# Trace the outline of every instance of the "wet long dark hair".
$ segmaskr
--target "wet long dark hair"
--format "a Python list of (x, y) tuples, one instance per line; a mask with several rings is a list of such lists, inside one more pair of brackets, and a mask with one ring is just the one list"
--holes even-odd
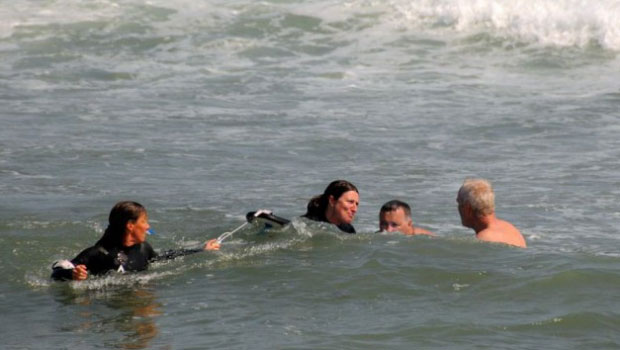
[(95, 245), (104, 247), (104, 248), (109, 249), (113, 247), (117, 247), (122, 245), (126, 229), (127, 222), (136, 222), (141, 215), (146, 213), (146, 209), (139, 203), (131, 201), (122, 201), (117, 203), (112, 209), (109, 215), (109, 224), (105, 231), (103, 236), (99, 239)]
[(354, 191), (359, 194), (359, 192), (355, 185), (345, 180), (335, 180), (328, 185), (323, 194), (314, 197), (308, 202), (307, 211), (303, 216), (313, 220), (323, 221), (327, 222), (326, 215), (325, 215), (328, 205), (330, 196), (337, 200), (345, 193), (349, 191)]

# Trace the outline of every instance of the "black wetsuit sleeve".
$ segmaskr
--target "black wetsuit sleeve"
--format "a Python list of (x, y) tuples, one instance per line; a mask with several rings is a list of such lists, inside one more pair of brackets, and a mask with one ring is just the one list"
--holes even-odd
[(51, 277), (53, 280), (60, 281), (72, 280), (72, 269), (66, 269), (61, 267), (55, 266), (52, 267), (52, 272)]
[(202, 252), (205, 250), (202, 248), (196, 248), (194, 249), (176, 249), (178, 250), (173, 249), (164, 251), (159, 254), (155, 253), (154, 257), (150, 260), (153, 261), (158, 261), (174, 259), (179, 257), (197, 253)]
[[(91, 267), (95, 261), (100, 260), (102, 254), (98, 247), (94, 246), (85, 249), (69, 262), (75, 266), (82, 264), (87, 266), (87, 269), (91, 270)], [(73, 268), (65, 268), (55, 263), (52, 268), (52, 272), (51, 277), (52, 279), (61, 281), (66, 280), (72, 280), (72, 272)]]

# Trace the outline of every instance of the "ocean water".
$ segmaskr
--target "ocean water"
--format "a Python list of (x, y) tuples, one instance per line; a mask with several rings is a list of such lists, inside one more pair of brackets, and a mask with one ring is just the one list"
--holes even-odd
[[(446, 349), (620, 349), (620, 238), (620, 1), (526, 0), (257, 1), (17, 0), (0, 5), (0, 275), (1, 349)], [(292, 225), (261, 236), (259, 227), (247, 226), (224, 243), (221, 251), (202, 253), (154, 265), (145, 273), (98, 277), (81, 283), (52, 283), (49, 278), (51, 262), (72, 257), (100, 238), (113, 203), (129, 199), (146, 205), (155, 234), (148, 239), (156, 249), (192, 247), (243, 224), (246, 212), (264, 207), (293, 220)], [(517, 225), (529, 243), (527, 250), (477, 242), (471, 230), (461, 227), (454, 197), (464, 178), (485, 177), (494, 183), (498, 216)], [(360, 189), (361, 203), (355, 222), (358, 235), (343, 235), (328, 227), (299, 220), (308, 200), (336, 178), (352, 181)], [(376, 233), (379, 206), (395, 197), (412, 204), (414, 223), (438, 234), (433, 238)]]

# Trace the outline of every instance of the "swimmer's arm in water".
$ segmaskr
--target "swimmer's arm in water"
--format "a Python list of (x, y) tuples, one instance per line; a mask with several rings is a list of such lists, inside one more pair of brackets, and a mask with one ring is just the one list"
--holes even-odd
[[(73, 279), (73, 271), (76, 267), (68, 260), (61, 260), (55, 262), (52, 266), (52, 271), (51, 278), (58, 281), (64, 281)], [(79, 266), (84, 266), (83, 264)]]
[(220, 250), (220, 243), (217, 242), (217, 239), (211, 239), (205, 243), (205, 245), (201, 248), (190, 249), (168, 250), (161, 253), (155, 256), (151, 261), (157, 261), (175, 259), (175, 258), (183, 256), (201, 252), (207, 250)]
[(93, 247), (89, 247), (76, 256), (72, 261), (64, 260), (56, 261), (52, 266), (52, 270), (51, 278), (58, 281), (75, 280), (83, 280), (87, 279), (89, 275), (88, 270), (88, 266), (90, 262), (100, 258), (101, 253), (100, 249)]

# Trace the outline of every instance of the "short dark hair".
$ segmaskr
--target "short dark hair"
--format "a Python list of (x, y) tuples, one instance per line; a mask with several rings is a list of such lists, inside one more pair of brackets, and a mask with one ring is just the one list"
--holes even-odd
[(394, 199), (385, 203), (380, 209), (380, 213), (395, 211), (400, 208), (402, 208), (406, 216), (410, 218), (411, 216), (411, 209), (409, 205), (405, 202), (398, 200)]

